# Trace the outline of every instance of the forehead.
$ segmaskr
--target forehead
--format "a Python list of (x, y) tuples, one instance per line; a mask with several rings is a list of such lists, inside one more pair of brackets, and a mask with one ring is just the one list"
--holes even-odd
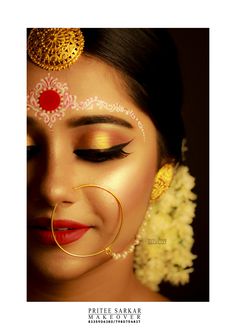
[[(139, 108), (135, 105), (128, 92), (126, 83), (119, 72), (112, 67), (97, 59), (83, 55), (76, 63), (69, 68), (59, 71), (47, 71), (38, 67), (30, 62), (28, 64), (27, 77), (28, 102), (27, 100), (28, 114), (33, 117), (42, 124), (43, 120), (49, 128), (60, 127), (65, 121), (74, 116), (109, 114), (129, 121), (134, 128), (138, 131), (140, 136), (146, 141), (147, 130), (156, 135), (156, 129), (148, 116)], [(57, 82), (57, 91), (60, 85), (60, 108), (56, 110), (57, 114), (45, 114), (40, 108), (39, 97), (44, 89), (52, 89), (45, 86), (48, 77)], [(57, 103), (59, 101), (53, 100)]]
[[(59, 82), (67, 84), (71, 94), (75, 94), (80, 99), (84, 99), (91, 96), (96, 95), (111, 102), (115, 100), (118, 102), (123, 101), (131, 101), (127, 92), (125, 83), (120, 74), (110, 66), (97, 59), (83, 55), (74, 65), (73, 64), (70, 68), (59, 71), (50, 72), (51, 76), (58, 79)], [(40, 68), (29, 62), (28, 65), (27, 89), (29, 90), (34, 88), (35, 86), (41, 79), (46, 77), (49, 72)]]

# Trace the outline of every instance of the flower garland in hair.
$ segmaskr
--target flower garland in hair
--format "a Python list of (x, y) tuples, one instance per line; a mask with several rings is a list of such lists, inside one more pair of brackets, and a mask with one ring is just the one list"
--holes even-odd
[(139, 245), (135, 248), (134, 263), (135, 273), (138, 279), (145, 285), (154, 291), (159, 290), (159, 284), (163, 281), (167, 281), (175, 285), (188, 283), (189, 279), (189, 275), (193, 270), (193, 261), (197, 256), (192, 254), (191, 251), (194, 241), (193, 236), (193, 230), (191, 224), (195, 214), (196, 203), (194, 202), (196, 195), (191, 191), (195, 185), (195, 178), (190, 175), (188, 167), (181, 165), (177, 169), (170, 187), (156, 202), (152, 204), (151, 215), (142, 233), (142, 238)]

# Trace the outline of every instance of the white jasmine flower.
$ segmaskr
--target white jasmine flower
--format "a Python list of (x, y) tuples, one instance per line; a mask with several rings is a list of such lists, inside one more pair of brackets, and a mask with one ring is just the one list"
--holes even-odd
[(196, 199), (196, 195), (191, 191), (195, 184), (195, 179), (189, 173), (187, 166), (180, 166), (177, 170), (170, 187), (153, 206), (151, 216), (143, 234), (143, 238), (135, 250), (134, 267), (137, 278), (144, 284), (154, 291), (159, 289), (158, 285), (163, 281), (168, 281), (175, 285), (188, 283), (189, 279), (189, 275), (193, 270), (193, 260), (197, 257), (191, 251), (194, 242), (193, 235), (193, 230), (191, 226), (192, 220), (194, 218), (196, 205), (193, 201)]

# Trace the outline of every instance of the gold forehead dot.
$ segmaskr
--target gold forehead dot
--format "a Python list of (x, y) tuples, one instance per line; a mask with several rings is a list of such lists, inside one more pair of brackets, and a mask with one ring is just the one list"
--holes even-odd
[(28, 43), (27, 47), (29, 56), (33, 62), (42, 68), (48, 70), (56, 71), (61, 70), (67, 68), (77, 61), (83, 50), (84, 46), (84, 38), (82, 33), (79, 28), (39, 28), (35, 29), (32, 29), (28, 39)]

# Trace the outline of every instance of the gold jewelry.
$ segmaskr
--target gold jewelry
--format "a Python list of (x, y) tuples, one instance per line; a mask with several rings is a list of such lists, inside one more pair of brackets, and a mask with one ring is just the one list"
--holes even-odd
[(168, 189), (170, 185), (173, 178), (174, 172), (174, 165), (171, 163), (166, 163), (162, 168), (161, 167), (155, 177), (155, 180), (151, 194), (151, 200), (157, 200), (161, 195), (163, 193)]
[(28, 53), (32, 61), (40, 67), (47, 70), (61, 70), (67, 68), (77, 61), (83, 50), (84, 46), (84, 38), (82, 33), (79, 28), (35, 28), (31, 30), (28, 39)]
[(116, 196), (114, 193), (103, 187), (98, 185), (92, 184), (84, 184), (74, 188), (76, 190), (77, 190), (88, 187), (94, 187), (102, 190), (112, 195), (113, 199), (114, 198), (118, 205), (119, 209), (119, 224), (117, 233), (107, 246), (100, 250), (96, 252), (89, 254), (76, 254), (69, 252), (62, 247), (57, 240), (54, 230), (53, 224), (55, 212), (58, 205), (58, 203), (54, 206), (51, 217), (51, 229), (53, 238), (55, 242), (60, 249), (67, 254), (71, 256), (83, 258), (81, 257), (89, 257), (93, 256), (98, 255), (104, 252), (108, 255), (109, 255), (113, 256), (113, 252), (111, 246), (115, 241), (120, 233), (123, 222), (123, 209), (120, 201)]

